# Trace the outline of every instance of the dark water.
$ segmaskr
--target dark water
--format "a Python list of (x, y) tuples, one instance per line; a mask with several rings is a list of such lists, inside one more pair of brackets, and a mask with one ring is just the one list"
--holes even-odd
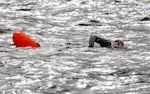
[[(150, 15), (150, 1), (148, 0), (99, 0), (1, 0), (0, 3), (0, 70), (0, 94), (149, 94), (150, 92), (150, 47), (149, 49), (150, 43), (150, 23), (149, 19)], [(101, 48), (97, 45), (92, 49), (88, 48), (88, 40), (91, 35), (96, 35), (111, 39), (121, 39), (125, 41), (126, 49), (121, 50)], [(37, 49), (27, 48), (15, 48), (11, 38), (14, 31), (22, 30), (29, 35), (39, 43), (41, 47)]]

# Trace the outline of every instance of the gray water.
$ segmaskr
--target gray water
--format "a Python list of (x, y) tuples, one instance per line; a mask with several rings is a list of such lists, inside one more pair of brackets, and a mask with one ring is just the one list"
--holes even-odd
[[(145, 17), (150, 17), (150, 1), (148, 0), (99, 0), (1, 0), (0, 3), (0, 94), (150, 94), (150, 54), (149, 52), (150, 48), (150, 21), (140, 21)], [(122, 39), (125, 43), (125, 49), (118, 50), (114, 49), (101, 48), (96, 44), (94, 48), (88, 48), (88, 40), (91, 35), (96, 35), (113, 40), (116, 39)], [(42, 47), (35, 49), (29, 47), (25, 48), (17, 48), (13, 45), (12, 36), (13, 32), (20, 29), (37, 41)], [(86, 25), (84, 27), (80, 24)]]

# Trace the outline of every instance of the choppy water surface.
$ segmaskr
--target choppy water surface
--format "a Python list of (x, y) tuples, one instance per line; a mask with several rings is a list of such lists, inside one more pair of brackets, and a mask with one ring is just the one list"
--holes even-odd
[[(0, 93), (3, 94), (149, 94), (150, 90), (150, 52), (149, 54), (150, 46), (150, 21), (145, 17), (150, 17), (150, 4), (149, 0), (84, 0), (1, 0), (0, 3), (0, 70)], [(111, 39), (121, 39), (125, 41), (126, 49), (120, 50), (101, 48), (97, 45), (93, 48), (88, 48), (88, 40), (91, 35), (96, 35)], [(37, 49), (27, 48), (15, 48), (11, 39), (12, 35), (15, 30), (22, 30), (36, 40), (42, 47)]]

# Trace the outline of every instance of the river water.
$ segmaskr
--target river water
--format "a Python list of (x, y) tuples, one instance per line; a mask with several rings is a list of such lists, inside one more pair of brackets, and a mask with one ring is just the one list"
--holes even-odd
[[(0, 3), (0, 94), (150, 94), (150, 47), (150, 21), (146, 17), (150, 17), (150, 0), (1, 0)], [(94, 48), (87, 48), (90, 35), (96, 35), (113, 40), (116, 39), (122, 39), (125, 43), (125, 49), (118, 50), (114, 49), (101, 48), (96, 44)], [(13, 45), (12, 36), (13, 32), (20, 29), (29, 35), (39, 43), (41, 47), (36, 49), (28, 47), (26, 48), (17, 48)], [(142, 21), (145, 16), (146, 20)]]

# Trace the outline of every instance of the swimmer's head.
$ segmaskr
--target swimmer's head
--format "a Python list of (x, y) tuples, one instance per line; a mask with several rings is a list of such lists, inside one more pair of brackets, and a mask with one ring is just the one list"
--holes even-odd
[(113, 43), (113, 48), (123, 48), (124, 46), (124, 45), (123, 41), (119, 40), (115, 40)]

